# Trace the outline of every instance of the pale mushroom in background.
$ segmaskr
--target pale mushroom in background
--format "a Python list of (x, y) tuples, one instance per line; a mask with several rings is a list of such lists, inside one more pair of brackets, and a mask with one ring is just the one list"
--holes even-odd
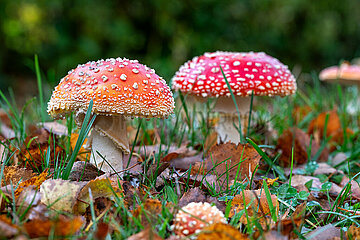
[(358, 87), (359, 90), (360, 88), (360, 65), (350, 65), (349, 63), (345, 62), (338, 66), (334, 66), (326, 68), (321, 71), (319, 75), (320, 80), (333, 83), (337, 83), (349, 85), (354, 85)]
[(228, 87), (221, 71), (220, 66), (221, 66), (232, 90), (236, 98), (236, 102), (238, 106), (244, 131), (244, 125), (247, 124), (252, 92), (256, 95), (265, 96), (285, 96), (290, 95), (296, 92), (296, 80), (287, 67), (278, 60), (261, 52), (257, 53), (225, 52), (218, 51), (213, 53), (206, 53), (202, 56), (196, 57), (182, 65), (172, 80), (172, 88), (181, 92), (201, 98), (216, 97), (217, 101), (213, 110), (220, 113), (220, 119), (216, 129), (218, 134), (218, 141), (230, 141), (238, 144), (241, 136), (233, 124), (238, 125), (238, 118), (235, 106)]
[(360, 104), (360, 65), (351, 65), (347, 62), (343, 62), (340, 66), (334, 66), (326, 68), (321, 71), (319, 75), (319, 79), (325, 82), (336, 83), (338, 83), (342, 85), (352, 85), (357, 87), (358, 91), (358, 96), (357, 101), (353, 102), (349, 102), (351, 103), (347, 106), (347, 111), (352, 114), (356, 113), (359, 110), (358, 107)]
[[(128, 137), (126, 130), (126, 117), (161, 118), (166, 118), (173, 113), (174, 105), (174, 101), (172, 93), (164, 80), (155, 73), (155, 71), (140, 63), (136, 60), (130, 60), (123, 58), (113, 58), (105, 60), (93, 61), (84, 64), (78, 65), (76, 69), (69, 71), (68, 75), (63, 78), (55, 89), (48, 104), (48, 113), (55, 118), (62, 118), (67, 114), (74, 112), (77, 125), (81, 126), (90, 101), (93, 100), (93, 107), (92, 112), (97, 115), (89, 140), (92, 147), (92, 152), (90, 162), (95, 164), (106, 172), (113, 172), (113, 169), (118, 172), (123, 170), (123, 155), (130, 153)], [(108, 161), (112, 168), (96, 153), (98, 152)]]

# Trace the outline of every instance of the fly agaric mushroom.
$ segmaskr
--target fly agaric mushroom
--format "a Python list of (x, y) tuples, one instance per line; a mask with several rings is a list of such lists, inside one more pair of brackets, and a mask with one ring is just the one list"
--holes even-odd
[(211, 206), (209, 203), (205, 202), (204, 203), (200, 202), (191, 202), (180, 210), (175, 217), (174, 223), (172, 227), (175, 233), (179, 236), (187, 236), (199, 233), (206, 225), (216, 223), (227, 223), (223, 213), (215, 206)]
[[(357, 86), (359, 94), (360, 92), (360, 65), (351, 65), (347, 62), (343, 62), (340, 66), (334, 66), (326, 68), (321, 71), (319, 75), (320, 80), (332, 83), (336, 83), (348, 85), (353, 85)], [(353, 107), (355, 106), (359, 106), (360, 102), (360, 95), (359, 95), (357, 100), (358, 101), (348, 105), (347, 109), (349, 113), (356, 113), (357, 109)]]
[(216, 97), (217, 101), (213, 110), (215, 112), (220, 112), (220, 119), (217, 128), (218, 136), (218, 140), (229, 140), (237, 144), (240, 140), (239, 133), (233, 124), (237, 122), (236, 108), (220, 68), (221, 66), (232, 90), (235, 96), (241, 117), (243, 122), (247, 123), (249, 109), (251, 100), (249, 96), (254, 92), (254, 95), (267, 96), (272, 96), (276, 95), (285, 96), (295, 93), (296, 89), (296, 80), (287, 67), (278, 60), (261, 52), (257, 53), (252, 52), (246, 53), (217, 51), (213, 53), (206, 53), (202, 56), (196, 57), (182, 65), (172, 80), (173, 81), (172, 88), (187, 94), (194, 95), (199, 98)]
[(156, 74), (154, 70), (146, 66), (141, 64), (136, 60), (129, 60), (125, 58), (113, 58), (105, 60), (93, 61), (84, 64), (78, 65), (76, 69), (69, 71), (67, 76), (63, 78), (55, 89), (48, 104), (48, 113), (55, 118), (62, 118), (67, 114), (71, 112), (75, 112), (75, 119), (78, 126), (81, 126), (85, 114), (91, 100), (93, 100), (93, 107), (91, 112), (98, 115), (95, 121), (89, 140), (94, 154), (91, 154), (90, 162), (102, 166), (102, 170), (108, 172), (112, 172), (112, 168), (107, 164), (103, 164), (105, 160), (96, 153), (98, 151), (109, 163), (117, 172), (123, 170), (123, 154), (129, 154), (130, 151), (126, 129), (126, 124), (125, 117), (166, 118), (173, 112), (174, 106), (174, 101), (172, 93), (164, 80)]
[(338, 82), (344, 84), (352, 85), (356, 85), (360, 90), (360, 65), (351, 65), (347, 62), (343, 62), (340, 66), (333, 66), (325, 69), (320, 72), (319, 76), (320, 80), (324, 81), (333, 82)]

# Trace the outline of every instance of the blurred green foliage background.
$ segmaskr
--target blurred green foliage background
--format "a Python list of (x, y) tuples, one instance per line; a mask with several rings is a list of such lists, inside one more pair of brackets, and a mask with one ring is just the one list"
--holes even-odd
[(151, 0), (145, 1), (123, 0), (119, 1), (109, 0), (0, 0), (0, 82), (2, 89), (14, 79), (27, 78), (35, 83), (35, 75), (32, 69), (34, 54), (38, 54), (42, 70), (47, 74), (51, 85), (56, 84), (62, 76), (79, 63), (110, 57), (124, 57), (135, 59), (155, 69), (158, 74), (169, 80), (183, 62), (206, 51), (224, 50), (229, 51), (263, 51), (279, 59), (290, 67), (300, 66), (302, 71), (319, 70), (330, 65), (338, 64), (341, 59), (349, 60), (360, 56), (360, 0), (222, 0)]

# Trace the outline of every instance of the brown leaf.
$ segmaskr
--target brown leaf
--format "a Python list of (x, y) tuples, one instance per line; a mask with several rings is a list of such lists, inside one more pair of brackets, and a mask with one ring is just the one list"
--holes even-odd
[(23, 224), (24, 227), (30, 238), (48, 237), (50, 233), (54, 232), (54, 236), (64, 237), (69, 236), (67, 237), (73, 236), (76, 232), (80, 230), (84, 222), (83, 218), (79, 216), (72, 218), (67, 217), (63, 215), (59, 215), (58, 219), (54, 220), (32, 220)]
[(54, 160), (58, 158), (60, 159), (65, 158), (65, 153), (64, 149), (60, 147), (60, 145), (56, 143), (56, 139), (47, 131), (41, 127), (41, 129), (37, 129), (29, 136), (25, 140), (21, 150), (18, 155), (19, 160), (23, 166), (24, 166), (28, 169), (33, 169), (39, 171), (43, 171), (44, 169), (45, 162), (44, 162), (46, 154), (50, 147), (50, 167), (54, 167)]
[(36, 175), (32, 170), (28, 170), (24, 168), (22, 168), (18, 166), (5, 166), (4, 168), (3, 177), (1, 180), (1, 185), (3, 186), (9, 184), (10, 184), (11, 181), (13, 185), (17, 185), (20, 181), (25, 181), (35, 176)]
[[(308, 150), (310, 143), (310, 137), (304, 132), (300, 129), (295, 127), (285, 130), (278, 140), (277, 149), (282, 151), (279, 161), (280, 165), (285, 166), (290, 166), (291, 162), (292, 154), (292, 144), (294, 141), (294, 165), (299, 164), (297, 165), (307, 162), (308, 156), (307, 150)], [(320, 147), (318, 143), (313, 139), (311, 149), (311, 156), (313, 158), (318, 151)], [(325, 148), (319, 157), (318, 161), (328, 161), (328, 150)]]
[[(260, 189), (258, 190), (244, 190), (244, 192), (239, 194), (234, 197), (231, 203), (232, 209), (229, 216), (231, 217), (235, 215), (235, 213), (239, 212), (247, 206), (247, 213), (250, 218), (254, 217), (258, 219), (259, 223), (263, 226), (263, 229), (265, 229), (266, 225), (271, 222), (271, 217), (270, 206), (267, 200), (264, 190)], [(279, 209), (279, 204), (276, 195), (271, 195), (272, 205), (276, 209), (276, 215)], [(245, 214), (240, 217), (240, 222), (247, 225), (247, 219)]]
[(206, 202), (206, 197), (203, 191), (200, 190), (199, 187), (194, 187), (196, 188), (191, 188), (186, 192), (183, 195), (180, 199), (178, 205), (180, 208), (183, 207), (192, 202)]
[(294, 108), (292, 114), (296, 124), (297, 123), (298, 123), (304, 119), (304, 117), (312, 111), (311, 107), (306, 105), (307, 106), (298, 106)]
[(282, 235), (288, 237), (292, 239), (295, 237), (294, 233), (294, 229), (295, 229), (300, 232), (300, 228), (304, 222), (304, 218), (306, 209), (306, 202), (303, 202), (303, 203), (297, 206), (295, 210), (291, 216), (278, 222), (277, 223), (271, 230), (276, 231), (280, 230)]
[(104, 172), (98, 169), (92, 164), (88, 162), (80, 161), (76, 161), (73, 166), (69, 176), (69, 180), (76, 181), (89, 181), (95, 179), (95, 178), (104, 174)]
[(214, 146), (217, 144), (218, 135), (216, 131), (214, 131), (210, 133), (206, 138), (204, 144), (204, 155), (207, 155), (208, 151)]
[[(78, 154), (77, 158), (82, 161), (85, 161), (90, 159), (90, 150), (85, 149), (84, 146), (86, 146), (87, 140), (86, 138), (83, 144), (78, 153)], [(72, 149), (74, 149), (76, 145), (77, 139), (78, 141), (79, 134), (77, 133), (72, 133), (71, 135), (70, 142)]]
[[(328, 114), (328, 121), (326, 131), (326, 137), (332, 137), (330, 141), (329, 140), (330, 147), (331, 145), (330, 150), (332, 151), (336, 149), (336, 145), (342, 144), (344, 139), (343, 133), (344, 135), (343, 129), (341, 125), (340, 119), (337, 113), (337, 109), (321, 113), (316, 118), (311, 121), (308, 128), (308, 132), (309, 134), (313, 134), (318, 141), (324, 137), (323, 135), (325, 126), (325, 121)], [(353, 133), (352, 129), (347, 128), (346, 131), (347, 135), (352, 135)]]
[(236, 240), (245, 240), (249, 239), (247, 235), (241, 233), (235, 228), (230, 225), (222, 223), (216, 223), (204, 228), (200, 234), (199, 234), (197, 239), (200, 240)]
[(225, 202), (220, 202), (216, 197), (206, 196), (204, 192), (200, 190), (199, 186), (194, 188), (190, 188), (187, 192), (186, 191), (180, 199), (178, 203), (178, 207), (181, 208), (192, 202), (202, 202), (215, 203), (216, 206), (220, 211), (225, 212), (225, 208), (226, 208)]
[(347, 232), (347, 235), (349, 239), (360, 239), (360, 228), (355, 226), (353, 223), (352, 227), (351, 225)]
[(173, 159), (171, 163), (171, 166), (176, 168), (178, 169), (182, 169), (186, 171), (186, 170), (190, 169), (190, 165), (193, 165), (197, 163), (197, 162), (201, 162), (203, 159), (203, 153), (199, 153), (199, 154), (193, 156), (181, 158)]
[[(238, 173), (238, 180), (244, 179), (248, 178), (249, 180), (255, 169), (258, 164), (261, 157), (257, 152), (251, 145), (247, 144), (236, 144), (229, 142), (224, 144), (218, 144), (211, 148), (208, 156), (198, 170), (197, 173), (204, 175), (205, 173), (212, 172), (214, 167), (215, 172), (223, 181), (229, 179), (230, 181), (235, 179)], [(191, 172), (194, 174), (195, 169)]]
[[(360, 185), (357, 181), (353, 180), (352, 179), (350, 183), (351, 187), (352, 196), (359, 200), (360, 198)], [(346, 176), (344, 175), (342, 180), (340, 184), (340, 188), (341, 186), (342, 188), (346, 186), (346, 184), (351, 180)]]
[(109, 224), (103, 222), (99, 222), (98, 224), (97, 222), (97, 228), (94, 234), (94, 238), (97, 240), (104, 240), (108, 234), (109, 232), (109, 228), (110, 230)]
[(148, 225), (157, 221), (159, 216), (157, 215), (161, 214), (162, 209), (162, 205), (160, 201), (156, 199), (146, 199), (145, 203), (142, 205), (138, 206), (136, 210), (133, 211), (133, 216), (137, 218), (140, 216), (141, 218), (141, 222), (143, 226)]
[(5, 124), (8, 127), (12, 127), (11, 120), (8, 114), (4, 109), (0, 108), (0, 119), (1, 123)]
[(267, 232), (262, 236), (261, 240), (262, 239), (271, 240), (287, 240), (290, 238), (288, 237), (283, 235), (279, 232), (276, 230), (272, 230)]
[(331, 224), (327, 224), (327, 225), (320, 227), (317, 228), (313, 231), (308, 234), (305, 235), (306, 239), (317, 240), (329, 240), (338, 239), (344, 239), (340, 237), (342, 236), (341, 232), (340, 227), (335, 227)]
[(337, 109), (321, 113), (314, 119), (310, 122), (308, 129), (308, 133), (310, 134), (317, 135), (321, 139), (325, 136), (323, 136), (325, 125), (325, 121), (328, 114), (328, 119), (326, 133), (326, 137), (333, 135), (339, 129), (341, 129), (341, 124), (340, 119), (337, 113)]
[(137, 187), (134, 187), (130, 182), (124, 181), (122, 184), (122, 186), (124, 190), (124, 197), (125, 205), (126, 203), (129, 207), (129, 210), (133, 210), (134, 209), (138, 206), (138, 202), (143, 202), (147, 200), (148, 194), (147, 192), (148, 190), (146, 186), (141, 184)]
[(40, 185), (50, 176), (48, 176), (48, 172), (47, 170), (43, 172), (40, 175), (32, 177), (32, 178), (27, 180), (20, 183), (18, 187), (15, 191), (14, 195), (16, 199), (24, 189), (29, 186), (33, 186), (37, 189), (39, 189)]
[(91, 189), (92, 195), (94, 200), (101, 197), (107, 198), (113, 201), (115, 197), (123, 197), (123, 192), (122, 183), (124, 182), (115, 178), (110, 178), (106, 175), (103, 175), (87, 183), (81, 190), (77, 196), (76, 201), (73, 207), (73, 212), (81, 214), (85, 213), (86, 209), (89, 205), (90, 199), (89, 193), (89, 189)]
[(148, 227), (146, 228), (140, 232), (129, 237), (128, 240), (163, 240), (163, 238), (162, 238), (151, 229), (151, 227)]
[(21, 192), (19, 196), (16, 200), (17, 212), (17, 214), (21, 215), (24, 214), (29, 214), (31, 209), (39, 204), (41, 200), (41, 195), (38, 191), (31, 187), (27, 187)]
[(18, 234), (19, 231), (17, 226), (13, 224), (12, 223), (11, 219), (10, 219), (5, 215), (0, 215), (0, 238), (3, 239), (9, 239), (14, 236)]
[[(314, 176), (319, 175), (327, 175), (340, 174), (344, 174), (344, 172), (340, 170), (338, 170), (334, 168), (328, 164), (324, 162), (320, 162), (319, 164), (318, 162), (318, 168), (315, 170), (313, 174)], [(304, 171), (306, 166), (306, 164), (303, 164), (303, 165), (293, 168), (293, 173), (296, 173), (300, 171)], [(290, 175), (291, 169), (290, 167), (286, 168), (285, 167), (284, 171), (286, 175)]]
[[(291, 186), (295, 188), (299, 191), (308, 191), (306, 187), (305, 188), (305, 183), (306, 183), (312, 180), (312, 187), (321, 189), (321, 185), (322, 187), (323, 183), (321, 183), (319, 178), (310, 176), (298, 175), (293, 175), (291, 181)], [(339, 195), (342, 189), (343, 188), (334, 183), (332, 183), (332, 185), (329, 191), (329, 194), (335, 196)], [(310, 192), (314, 195), (321, 194), (325, 194), (327, 193), (317, 192), (312, 192), (314, 191)]]
[(189, 155), (191, 151), (193, 154), (194, 152), (195, 151), (190, 150), (185, 146), (187, 145), (184, 145), (179, 148), (169, 153), (164, 157), (162, 158), (158, 164), (157, 163), (153, 163), (149, 168), (147, 172), (147, 174), (148, 178), (152, 177), (156, 177), (160, 175), (163, 171), (171, 165), (173, 160), (177, 160), (178, 159), (182, 161), (184, 157)]

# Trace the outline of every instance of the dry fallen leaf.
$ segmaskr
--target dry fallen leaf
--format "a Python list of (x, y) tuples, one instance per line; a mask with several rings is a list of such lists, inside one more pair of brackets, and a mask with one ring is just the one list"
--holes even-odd
[(310, 122), (308, 129), (308, 133), (317, 136), (321, 139), (325, 136), (323, 136), (325, 126), (326, 118), (328, 115), (328, 119), (326, 131), (326, 137), (333, 135), (339, 129), (341, 129), (341, 124), (340, 119), (337, 113), (337, 109), (329, 111), (320, 113), (317, 117)]
[(191, 188), (186, 192), (183, 195), (180, 199), (178, 203), (178, 207), (181, 208), (192, 202), (207, 202), (215, 205), (220, 211), (225, 212), (226, 205), (225, 202), (221, 201), (217, 201), (219, 200), (215, 197), (204, 195), (206, 194), (202, 191), (201, 191), (199, 187), (193, 187), (195, 188)]
[(85, 213), (86, 209), (89, 205), (90, 199), (89, 193), (89, 189), (91, 189), (92, 195), (94, 200), (101, 197), (106, 198), (113, 200), (117, 197), (123, 197), (122, 181), (115, 178), (109, 178), (106, 174), (88, 182), (80, 191), (76, 198), (76, 201), (73, 207), (73, 212), (81, 214)]
[(3, 239), (9, 239), (14, 236), (18, 234), (19, 231), (17, 226), (13, 224), (12, 225), (12, 220), (10, 219), (5, 215), (0, 215), (0, 238)]
[(198, 173), (204, 175), (214, 170), (221, 180), (234, 180), (238, 175), (238, 180), (246, 179), (246, 178), (250, 179), (255, 170), (256, 167), (259, 163), (261, 157), (257, 152), (251, 145), (247, 144), (236, 144), (230, 142), (223, 144), (218, 144), (214, 146), (209, 150), (209, 155), (205, 160), (197, 169), (195, 165), (192, 171), (193, 176)]
[(347, 237), (350, 239), (360, 239), (360, 228), (355, 226), (353, 223), (352, 227), (351, 225), (347, 232)]
[(206, 138), (204, 144), (204, 155), (207, 155), (208, 151), (214, 146), (218, 143), (217, 142), (218, 135), (216, 131), (214, 131), (210, 133)]
[(33, 133), (25, 139), (24, 143), (19, 152), (18, 156), (20, 163), (28, 169), (34, 169), (38, 171), (44, 171), (45, 162), (44, 162), (48, 149), (50, 149), (50, 158), (49, 167), (53, 167), (54, 163), (54, 159), (60, 159), (65, 158), (65, 152), (56, 141), (57, 139), (50, 134), (45, 129), (41, 128), (42, 129), (35, 129)]
[(216, 223), (204, 228), (200, 234), (198, 236), (197, 240), (245, 240), (249, 239), (247, 235), (241, 233), (235, 228), (230, 225), (222, 223)]
[[(83, 144), (78, 153), (78, 154), (77, 158), (82, 161), (85, 161), (90, 159), (90, 150), (87, 150), (83, 147), (86, 146), (87, 140), (86, 138)], [(72, 149), (74, 149), (79, 136), (79, 134), (77, 133), (72, 133), (71, 135), (70, 142)]]
[(163, 240), (163, 238), (162, 238), (151, 229), (151, 227), (146, 227), (145, 229), (140, 232), (129, 237), (128, 240)]
[[(310, 176), (298, 175), (293, 175), (291, 181), (291, 186), (295, 188), (299, 191), (308, 191), (307, 187), (305, 185), (306, 182), (312, 181), (312, 188), (316, 188), (321, 189), (321, 188), (323, 184), (320, 180), (319, 178)], [(339, 195), (342, 189), (343, 188), (334, 183), (333, 182), (329, 191), (329, 194), (335, 196)], [(312, 195), (316, 195), (320, 193), (318, 192), (311, 191)], [(321, 194), (325, 194), (327, 193), (323, 193)]]
[[(281, 136), (279, 137), (278, 142), (276, 149), (282, 151), (279, 161), (280, 165), (285, 166), (290, 166), (291, 162), (292, 154), (292, 142), (294, 142), (294, 164), (297, 165), (307, 162), (308, 158), (308, 150), (310, 143), (310, 137), (304, 132), (300, 129), (294, 127), (289, 129), (285, 130)], [(311, 157), (314, 157), (318, 151), (320, 147), (318, 143), (313, 139), (311, 149)], [(318, 160), (321, 161), (328, 161), (328, 150), (325, 148), (321, 153)]]
[(107, 235), (109, 234), (110, 227), (109, 224), (102, 222), (98, 222), (97, 225), (96, 232), (95, 230), (94, 236), (96, 240), (105, 240)]
[[(341, 124), (340, 119), (337, 113), (337, 109), (321, 113), (314, 119), (310, 122), (308, 129), (308, 133), (314, 135), (315, 139), (319, 141), (319, 140), (323, 138), (324, 128), (325, 130), (326, 117), (328, 116), (327, 128), (326, 129), (326, 137), (332, 137), (329, 143), (331, 147), (331, 151), (335, 150), (335, 146), (343, 143), (343, 139), (344, 133)], [(346, 134), (350, 135), (354, 133), (350, 128), (346, 128)]]
[(273, 230), (269, 231), (265, 233), (264, 234), (261, 239), (272, 240), (286, 240), (290, 239), (288, 237), (283, 235), (279, 232), (276, 230)]
[(133, 211), (133, 216), (137, 218), (140, 216), (142, 225), (145, 226), (150, 224), (153, 223), (155, 224), (159, 217), (158, 215), (161, 214), (162, 209), (162, 205), (160, 201), (156, 199), (146, 199), (145, 203), (142, 205), (137, 207), (137, 209)]
[[(257, 190), (244, 190), (244, 192), (237, 195), (233, 198), (231, 204), (232, 208), (230, 212), (229, 217), (231, 217), (242, 210), (247, 206), (247, 211), (249, 218), (257, 218), (259, 222), (265, 230), (266, 225), (271, 225), (271, 217), (270, 206), (267, 200), (264, 190), (259, 189)], [(275, 213), (276, 215), (279, 209), (279, 204), (276, 195), (271, 195), (272, 204), (275, 209)], [(240, 219), (240, 223), (247, 224), (247, 219), (245, 214), (243, 214)]]
[(83, 217), (79, 216), (72, 218), (67, 217), (63, 215), (58, 215), (58, 219), (52, 220), (32, 220), (23, 224), (24, 227), (30, 238), (34, 238), (47, 237), (54, 232), (54, 236), (63, 237), (69, 237), (73, 236), (76, 232), (80, 230), (84, 223)]
[(281, 231), (282, 236), (286, 236), (290, 238), (294, 238), (296, 237), (294, 234), (294, 229), (295, 229), (299, 232), (300, 232), (300, 228), (304, 222), (304, 218), (306, 210), (306, 202), (303, 202), (303, 203), (297, 206), (295, 210), (291, 216), (276, 223), (276, 225), (271, 229), (274, 231)]
[(40, 185), (50, 176), (48, 176), (48, 172), (46, 169), (45, 171), (40, 174), (40, 175), (32, 177), (32, 178), (27, 180), (20, 183), (18, 187), (15, 191), (14, 195), (16, 199), (24, 189), (29, 186), (33, 186), (37, 188), (35, 189), (39, 189)]
[(95, 178), (104, 174), (104, 172), (98, 169), (92, 164), (88, 162), (80, 161), (76, 161), (73, 166), (70, 173), (69, 178), (69, 180), (76, 181), (89, 181), (95, 179)]
[(26, 169), (18, 166), (5, 166), (4, 169), (3, 173), (3, 177), (1, 180), (1, 184), (2, 186), (12, 183), (13, 185), (17, 185), (20, 181), (25, 181), (37, 175), (31, 170)]
[(294, 108), (292, 114), (296, 124), (295, 125), (303, 120), (305, 116), (311, 112), (312, 110), (310, 106), (304, 105), (306, 106), (298, 106)]
[(29, 214), (32, 208), (40, 203), (41, 199), (41, 195), (38, 191), (31, 187), (27, 187), (21, 192), (19, 196), (16, 200), (17, 212), (18, 215)]
[(40, 188), (41, 198), (41, 202), (55, 210), (59, 211), (63, 211), (72, 212), (74, 205), (76, 201), (76, 197), (81, 189), (87, 183), (83, 182), (77, 182), (59, 179), (49, 179), (42, 183)]
[[(341, 232), (340, 227), (336, 227), (331, 224), (327, 224), (327, 225), (320, 227), (317, 228), (313, 231), (308, 234), (305, 235), (306, 239), (317, 240), (329, 240), (342, 239), (344, 238), (340, 238), (346, 234), (341, 234)], [(358, 238), (353, 238), (356, 239)]]
[[(351, 189), (352, 197), (356, 198), (356, 199), (360, 200), (360, 185), (357, 181), (353, 180), (351, 180), (350, 184), (351, 185)], [(341, 186), (342, 188), (346, 186), (346, 185), (350, 180), (347, 176), (344, 175), (342, 180), (340, 184), (340, 188)]]

